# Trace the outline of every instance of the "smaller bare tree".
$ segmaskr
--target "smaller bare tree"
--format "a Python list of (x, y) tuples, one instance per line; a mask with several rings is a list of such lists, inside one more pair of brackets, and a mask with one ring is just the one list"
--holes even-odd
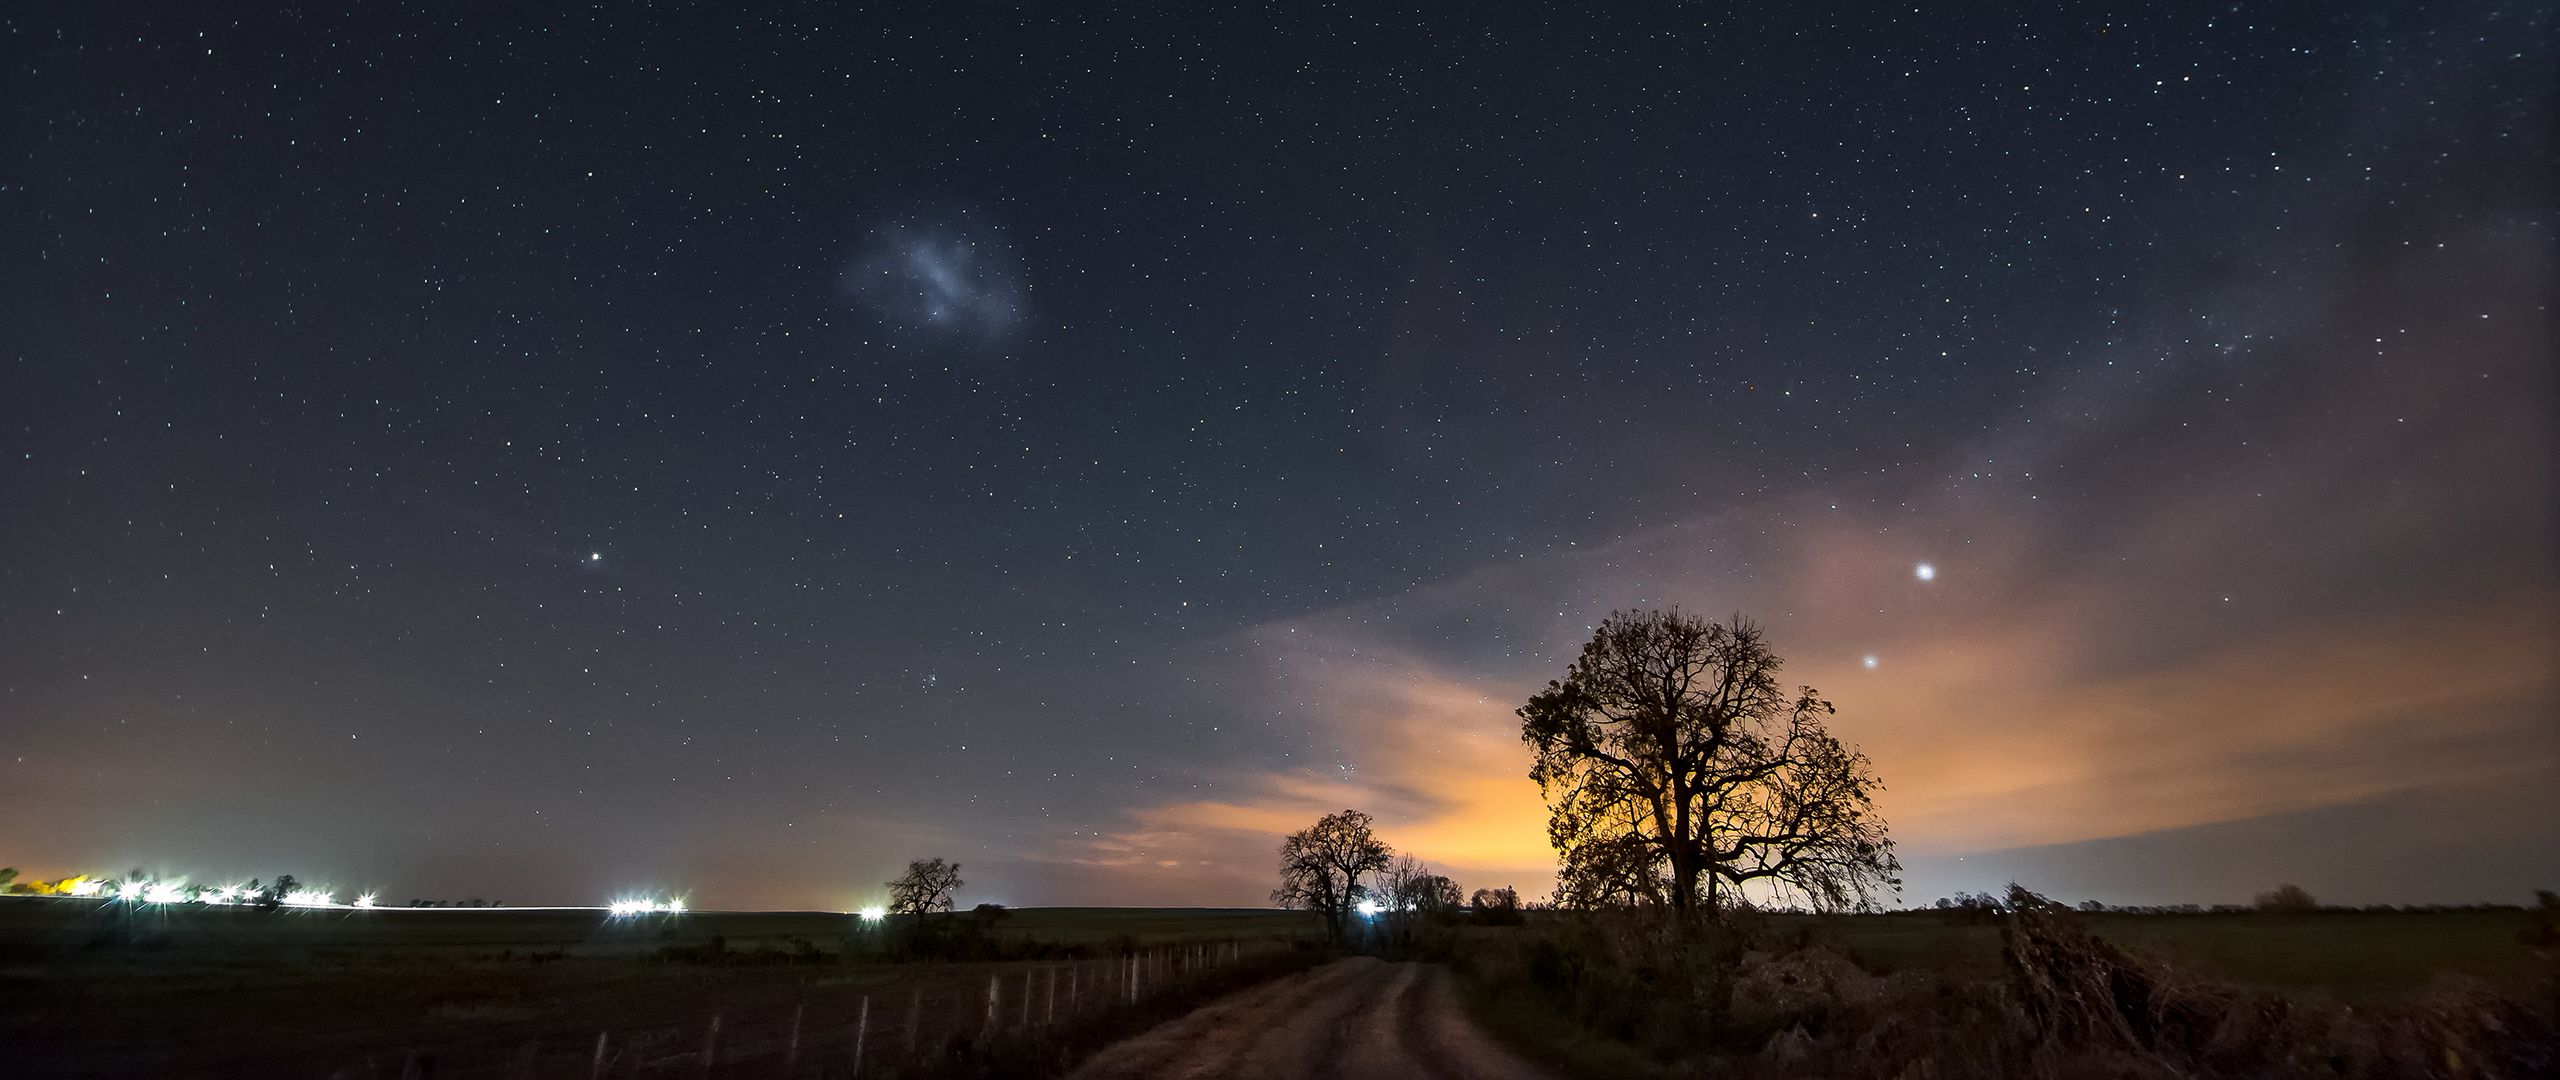
[(1280, 848), (1281, 885), (1272, 892), (1272, 900), (1279, 906), (1312, 910), (1324, 920), (1328, 940), (1339, 941), (1347, 913), (1370, 893), (1361, 881), (1362, 876), (1386, 869), (1391, 850), (1373, 835), (1369, 816), (1354, 809), (1324, 816), (1316, 824), (1286, 838)]
[(1399, 912), (1431, 918), (1453, 914), (1466, 905), (1464, 895), (1457, 884), (1449, 877), (1432, 872), (1427, 865), (1409, 859), (1400, 861), (1411, 865), (1402, 872), (1389, 871), (1394, 906)]
[(936, 858), (911, 862), (903, 875), (887, 884), (891, 900), (890, 907), (893, 913), (914, 914), (920, 927), (926, 914), (933, 911), (949, 911), (953, 909), (957, 890), (965, 884), (959, 876), (960, 865)]
[(2318, 903), (2309, 892), (2298, 885), (2288, 883), (2279, 886), (2275, 889), (2258, 895), (2255, 899), (2255, 907), (2262, 912), (2283, 913), (2307, 912), (2317, 910)]

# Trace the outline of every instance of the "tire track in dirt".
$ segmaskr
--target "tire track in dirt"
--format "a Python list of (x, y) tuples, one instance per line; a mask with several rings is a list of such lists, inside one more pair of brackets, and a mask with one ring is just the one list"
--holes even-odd
[(1426, 965), (1353, 957), (1271, 984), (1237, 993), (1101, 1052), (1074, 1075), (1079, 1080), (1234, 1077), (1250, 1080), (1293, 1080), (1300, 1077), (1431, 1077), (1435, 1080), (1543, 1080), (1543, 1074), (1495, 1044), (1469, 1023), (1458, 1008), (1445, 970)]

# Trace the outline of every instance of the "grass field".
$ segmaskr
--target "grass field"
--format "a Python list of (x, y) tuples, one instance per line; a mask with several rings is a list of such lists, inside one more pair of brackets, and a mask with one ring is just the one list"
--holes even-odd
[[(2167, 961), (2192, 973), (2248, 987), (2350, 1002), (2378, 1001), (2418, 991), (2443, 975), (2468, 976), (2511, 988), (2535, 976), (2535, 961), (2519, 942), (2533, 917), (2521, 911), (2425, 913), (2318, 912), (2297, 914), (2081, 915), (2084, 924), (2108, 941)], [(1932, 969), (1962, 976), (1995, 977), (2001, 970), (1998, 926), (1933, 914), (1853, 917), (1777, 917), (1780, 927), (1804, 927), (1872, 970)]]
[[(0, 897), (0, 952), (55, 954), (107, 947), (180, 948), (242, 947), (421, 955), (561, 951), (582, 957), (651, 952), (669, 945), (697, 946), (719, 937), (732, 949), (782, 948), (797, 939), (830, 951), (864, 926), (854, 915), (829, 912), (700, 912), (614, 917), (591, 908), (379, 909), (283, 909), (272, 912), (187, 905), (128, 907), (110, 901)], [(1172, 943), (1321, 933), (1307, 913), (1257, 909), (1028, 908), (1009, 911), (994, 929), (999, 938), (1087, 946)]]
[(1013, 910), (997, 927), (998, 935), (1068, 945), (1101, 945), (1125, 936), (1144, 944), (1157, 944), (1291, 935), (1322, 936), (1322, 926), (1310, 913), (1261, 909), (1112, 908), (1029, 908)]
[[(860, 1044), (876, 1063), (982, 1030), (992, 1013), (1009, 1025), (1122, 999), (1133, 981), (1153, 990), (1195, 973), (1204, 978), (1256, 950), (1290, 952), (1283, 940), (1317, 936), (1309, 915), (1253, 909), (1034, 908), (1011, 911), (992, 932), (999, 940), (1060, 946), (1001, 962), (883, 962), (851, 915), (821, 912), (706, 912), (614, 918), (593, 909), (280, 910), (123, 906), (94, 900), (0, 899), (0, 1044), (16, 1048), (11, 1064), (39, 1075), (400, 1075), (411, 1055), (435, 1055), (441, 1076), (587, 1074), (599, 1035), (610, 1047), (610, 1075), (700, 1075), (703, 1048), (716, 1041), (725, 1075), (756, 1075), (788, 1053), (842, 1065)], [(2521, 987), (2536, 971), (2518, 936), (2531, 920), (2522, 912), (2082, 916), (2098, 934), (2210, 978), (2294, 995), (2363, 1003), (2406, 995), (2447, 974)], [(1961, 979), (2000, 975), (1999, 928), (1950, 915), (1773, 917), (1774, 930), (1803, 930), (1874, 971), (1929, 969)]]
[(862, 1044), (873, 1069), (933, 1054), (947, 1039), (1068, 1021), (1101, 1022), (1096, 1012), (1289, 949), (1277, 939), (1315, 932), (1305, 916), (1266, 910), (1030, 909), (1008, 914), (996, 937), (1085, 948), (999, 963), (888, 963), (869, 953), (860, 921), (824, 912), (702, 912), (617, 918), (589, 909), (250, 910), (245, 908), (133, 907), (88, 900), (0, 899), (0, 1039), (17, 1074), (56, 1076), (404, 1075), (416, 1055), (434, 1058), (436, 1076), (590, 1075), (601, 1035), (611, 1076), (702, 1075), (704, 1047), (716, 1046), (717, 1075), (771, 1076), (782, 1062), (843, 1070)]

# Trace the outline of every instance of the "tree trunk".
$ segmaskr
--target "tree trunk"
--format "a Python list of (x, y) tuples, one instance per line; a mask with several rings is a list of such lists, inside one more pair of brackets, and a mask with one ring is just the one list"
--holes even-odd
[(1673, 778), (1672, 795), (1674, 800), (1673, 835), (1669, 837), (1673, 879), (1673, 911), (1684, 920), (1695, 911), (1698, 868), (1696, 855), (1690, 834), (1691, 829), (1690, 808), (1686, 786), (1676, 774)]

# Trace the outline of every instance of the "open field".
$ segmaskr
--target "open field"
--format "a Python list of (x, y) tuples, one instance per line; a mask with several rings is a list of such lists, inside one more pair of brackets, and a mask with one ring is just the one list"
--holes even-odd
[[(2157, 957), (2193, 973), (2245, 987), (2351, 1002), (2379, 1001), (2416, 992), (2443, 976), (2467, 976), (2512, 989), (2535, 976), (2535, 961), (2519, 942), (2534, 917), (2522, 910), (2457, 912), (2143, 915), (2102, 913), (2077, 916), (2085, 926), (2107, 941)], [(1839, 917), (1779, 916), (1771, 921), (1780, 929), (1804, 928), (1869, 969), (1881, 972), (1926, 969), (1961, 977), (1996, 977), (2001, 971), (1999, 928), (1993, 923), (1965, 921), (1960, 915), (1925, 914)]]
[(731, 1076), (847, 1070), (860, 1057), (873, 1074), (934, 1055), (950, 1041), (1076, 1023), (1289, 950), (1282, 940), (1305, 919), (1268, 911), (1068, 909), (1020, 911), (995, 937), (1058, 946), (997, 963), (881, 962), (858, 932), (844, 953), (851, 917), (832, 913), (706, 913), (618, 918), (584, 909), (282, 910), (189, 907), (127, 908), (100, 901), (15, 900), (0, 903), (0, 1041), (11, 1048), (12, 1074), (52, 1076), (398, 1076), (416, 1059), (433, 1059), (437, 1076), (591, 1075), (602, 1037), (605, 1076), (704, 1075), (705, 1054)]
[[(0, 1041), (23, 1076), (392, 1076), (431, 1058), (439, 1076), (596, 1075), (713, 1075), (842, 1074), (859, 1058), (874, 1075), (909, 1068), (959, 1041), (1081, 1023), (1127, 1032), (1150, 995), (1181, 986), (1242, 985), (1258, 957), (1274, 961), (1316, 930), (1305, 914), (1248, 909), (1018, 909), (987, 935), (999, 948), (987, 962), (886, 962), (880, 934), (847, 915), (819, 912), (706, 912), (614, 918), (593, 909), (278, 910), (125, 906), (98, 901), (0, 900)], [(2301, 997), (2376, 1004), (2411, 996), (2446, 974), (2521, 988), (2536, 974), (2518, 939), (2532, 918), (2523, 912), (2343, 914), (2081, 916), (2103, 938), (2166, 958), (2193, 974)], [(1807, 935), (1876, 972), (1931, 972), (1964, 982), (2001, 977), (1998, 926), (1933, 914), (1843, 917), (1771, 916), (1772, 932)], [(1555, 917), (1534, 914), (1529, 929), (1467, 928), (1450, 940), (1459, 953), (1505, 944)], [(1344, 1002), (1291, 999), (1290, 1016), (1340, 1013)], [(1371, 1040), (1349, 1058), (1393, 1056), (1394, 1043)], [(1425, 1023), (1436, 1046), (1468, 1038)], [(1422, 1001), (1411, 985), (1381, 1000)]]
[(1125, 908), (1027, 908), (1012, 910), (995, 931), (997, 936), (1067, 945), (1102, 945), (1124, 936), (1148, 944), (1291, 935), (1322, 936), (1321, 924), (1307, 912), (1255, 909)]
[[(720, 937), (730, 949), (784, 948), (800, 940), (831, 952), (866, 928), (856, 917), (842, 913), (697, 911), (684, 914), (613, 917), (595, 908), (369, 909), (285, 909), (264, 913), (241, 907), (147, 906), (131, 909), (104, 899), (0, 898), (0, 956), (109, 947), (176, 948), (252, 947), (417, 955), (562, 951), (579, 957), (652, 952), (667, 946), (698, 946)], [(1256, 909), (1028, 908), (1011, 910), (992, 932), (1000, 939), (1086, 946), (1171, 943), (1321, 933), (1306, 913)]]

